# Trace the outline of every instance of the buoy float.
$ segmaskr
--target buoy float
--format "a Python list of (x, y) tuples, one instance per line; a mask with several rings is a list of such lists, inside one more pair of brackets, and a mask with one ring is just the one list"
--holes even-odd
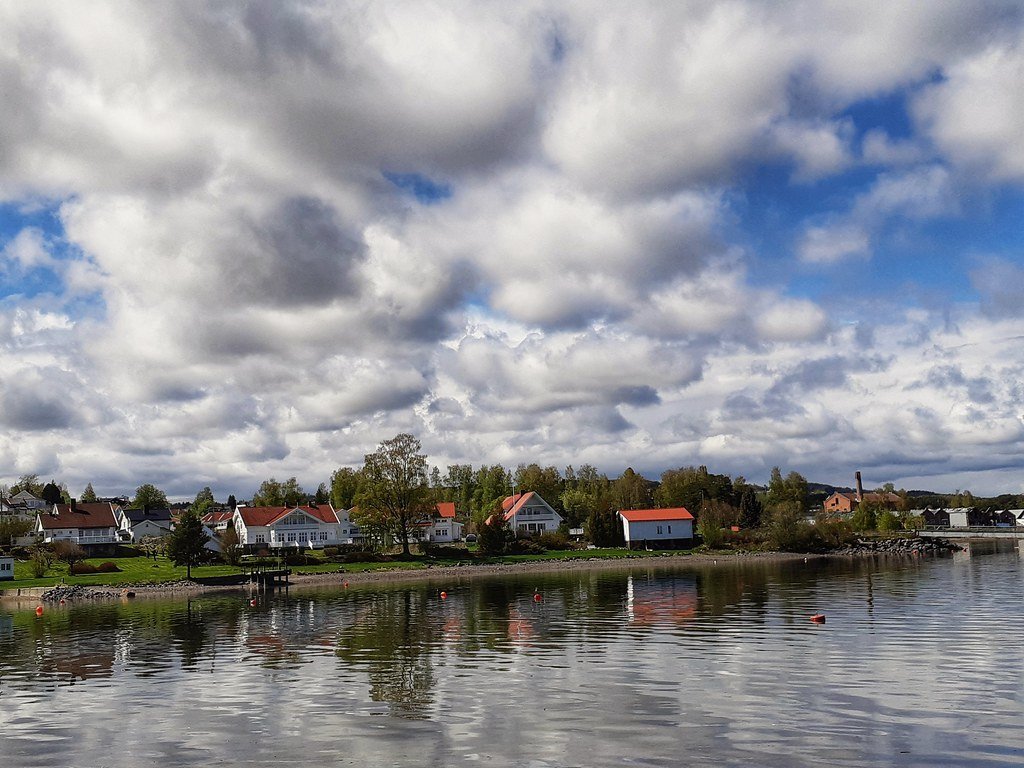
[(250, 607), (256, 607), (257, 605), (257, 600), (252, 598), (249, 602)]
[(42, 616), (44, 611), (43, 607), (44, 606), (40, 605), (36, 608), (35, 612), (37, 616)]
[(440, 593), (440, 597), (442, 600), (446, 600), (448, 595), (446, 591), (441, 591)]
[(824, 614), (820, 613), (816, 613), (816, 614), (810, 617), (810, 621), (814, 623), (822, 624), (826, 622), (826, 618)]
[(60, 605), (64, 605), (66, 604), (66, 600), (65, 599), (61, 599), (59, 602)]
[(349, 584), (348, 580), (346, 580), (343, 582), (343, 586), (345, 589), (349, 588)]
[(534, 592), (533, 598), (534, 602), (541, 602), (543, 598), (542, 599), (542, 595), (538, 592)]

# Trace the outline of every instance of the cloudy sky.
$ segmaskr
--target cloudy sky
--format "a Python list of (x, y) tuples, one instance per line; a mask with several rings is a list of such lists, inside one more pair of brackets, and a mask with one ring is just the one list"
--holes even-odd
[(309, 489), (401, 430), (419, 435), (432, 462), (592, 464), (615, 476), (629, 465), (653, 478), (665, 468), (696, 464), (763, 482), (774, 464), (821, 482), (849, 483), (859, 467), (867, 484), (995, 493), (1024, 491), (1024, 17), (1018, 2), (458, 2), (4, 3), (0, 14), (0, 483), (29, 472), (114, 494), (151, 481), (178, 497), (204, 486), (246, 497), (263, 478), (296, 476)]

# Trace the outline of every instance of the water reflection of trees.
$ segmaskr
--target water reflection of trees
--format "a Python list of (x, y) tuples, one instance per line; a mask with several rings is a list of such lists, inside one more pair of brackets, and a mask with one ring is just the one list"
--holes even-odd
[(367, 669), (371, 700), (390, 704), (393, 715), (414, 718), (426, 718), (433, 701), (434, 670), (431, 656), (441, 636), (436, 615), (432, 615), (430, 608), (434, 595), (423, 590), (384, 591), (374, 595), (360, 606), (355, 622), (340, 633), (337, 643), (337, 656), (353, 666)]

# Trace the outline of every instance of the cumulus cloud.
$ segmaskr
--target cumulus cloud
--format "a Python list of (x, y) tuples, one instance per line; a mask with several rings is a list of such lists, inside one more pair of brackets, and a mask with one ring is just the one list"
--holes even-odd
[[(974, 350), (1022, 333), (1010, 285), (1019, 282), (1013, 258), (980, 263), (971, 278), (982, 309), (955, 307), (847, 327), (831, 306), (764, 267), (776, 256), (762, 238), (739, 235), (738, 219), (762, 169), (775, 172), (817, 205), (784, 237), (817, 275), (846, 260), (867, 258), (888, 227), (962, 214), (962, 173), (1009, 184), (1020, 181), (1020, 16), (1011, 5), (943, 3), (837, 7), (814, 2), (554, 3), (426, 5), (411, 1), (380, 4), (254, 2), (241, 5), (79, 6), (50, 2), (0, 8), (0, 88), (7, 108), (0, 129), (0, 201), (17, 211), (0, 253), (0, 346), (9, 359), (0, 389), (0, 455), (13, 472), (55, 473), (114, 492), (159, 479), (174, 494), (194, 493), (197, 479), (242, 496), (263, 477), (296, 475), (311, 487), (397, 431), (417, 431), (436, 460), (594, 462), (615, 473), (626, 463), (652, 471), (702, 458), (748, 476), (775, 463), (832, 472), (840, 454), (923, 474), (952, 470), (948, 440), (977, 444), (979, 430), (997, 438), (999, 462), (1009, 462), (1021, 425), (1007, 381), (1021, 372), (1011, 344), (988, 370)], [(862, 124), (856, 105), (897, 94), (907, 97), (914, 136)], [(922, 372), (909, 385), (894, 357)], [(860, 175), (838, 194), (827, 182)], [(31, 219), (31, 204), (55, 213)]]

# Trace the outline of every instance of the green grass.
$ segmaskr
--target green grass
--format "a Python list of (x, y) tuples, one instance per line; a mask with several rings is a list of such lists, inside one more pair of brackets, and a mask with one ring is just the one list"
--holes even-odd
[[(321, 550), (312, 555), (323, 562), (291, 567), (292, 572), (298, 574), (312, 574), (346, 572), (351, 573), (384, 570), (418, 570), (433, 566), (452, 566), (458, 563), (491, 565), (541, 561), (559, 561), (581, 559), (614, 559), (648, 557), (657, 557), (664, 554), (685, 554), (685, 551), (661, 552), (631, 551), (624, 548), (552, 551), (537, 555), (509, 555), (500, 557), (482, 558), (467, 550), (465, 558), (428, 558), (422, 555), (414, 555), (408, 560), (340, 564), (325, 559)], [(120, 572), (69, 576), (66, 564), (55, 563), (44, 578), (33, 578), (30, 562), (15, 561), (14, 581), (0, 582), (0, 591), (23, 588), (53, 586), (60, 583), (90, 586), (114, 586), (130, 584), (156, 584), (180, 580), (186, 578), (186, 567), (174, 567), (170, 560), (162, 557), (155, 561), (147, 557), (105, 558), (90, 558), (85, 561), (95, 566), (105, 562), (113, 562), (120, 568)], [(225, 565), (210, 565), (192, 567), (192, 578), (223, 576), (241, 573), (241, 568)]]

